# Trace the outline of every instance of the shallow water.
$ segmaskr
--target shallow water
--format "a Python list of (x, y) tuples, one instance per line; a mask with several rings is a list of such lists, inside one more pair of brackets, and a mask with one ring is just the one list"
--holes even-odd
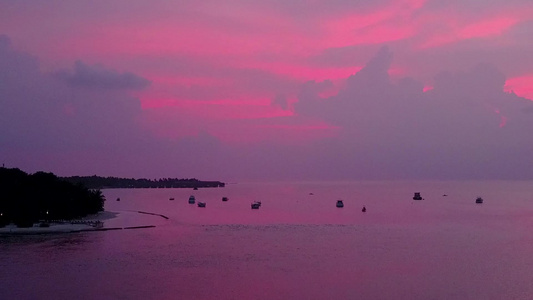
[[(119, 212), (119, 217), (105, 222), (107, 227), (154, 225), (158, 227), (146, 229), (38, 236), (0, 237), (0, 294), (2, 299), (386, 299), (529, 299), (533, 292), (533, 244), (530, 229), (533, 224), (532, 182), (451, 182), (344, 182), (322, 183), (253, 183), (229, 185), (225, 188), (199, 189), (149, 189), (105, 190), (107, 210)], [(191, 194), (208, 205), (205, 209), (188, 204), (187, 199)], [(132, 213), (139, 210), (167, 215), (170, 219)], [(260, 210), (250, 210), (251, 201), (262, 201)], [(415, 201), (411, 199), (415, 191), (421, 192), (425, 200)], [(483, 205), (473, 203), (477, 195), (486, 199)], [(345, 208), (335, 208), (336, 199), (344, 200)], [(221, 202), (222, 195), (229, 197), (229, 202)], [(360, 212), (363, 205), (367, 207), (367, 213)]]

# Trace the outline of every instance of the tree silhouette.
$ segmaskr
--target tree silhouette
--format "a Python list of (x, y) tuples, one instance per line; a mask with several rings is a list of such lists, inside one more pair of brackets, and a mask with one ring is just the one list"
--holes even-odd
[(0, 227), (10, 223), (14, 223), (18, 226), (23, 227), (27, 227), (40, 220), (69, 219), (79, 218), (91, 214), (96, 213), (103, 210), (105, 198), (102, 194), (100, 190), (91, 190), (81, 184), (76, 184), (62, 180), (52, 173), (40, 172), (33, 174), (28, 174), (18, 169), (10, 169), (1, 167), (0, 170)]
[(201, 181), (195, 178), (189, 179), (168, 178), (154, 179), (153, 180), (142, 178), (142, 179), (107, 177), (102, 177), (94, 175), (92, 176), (74, 176), (61, 178), (72, 183), (80, 183), (90, 188), (98, 189), (107, 188), (189, 188), (222, 187), (226, 186), (223, 182), (217, 181)]

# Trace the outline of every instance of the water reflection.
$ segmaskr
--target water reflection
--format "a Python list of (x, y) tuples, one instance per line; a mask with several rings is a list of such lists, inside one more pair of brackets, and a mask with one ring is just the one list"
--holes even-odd
[[(120, 213), (118, 218), (110, 220), (118, 225), (136, 223), (154, 223), (156, 228), (44, 236), (0, 238), (0, 294), (10, 299), (338, 299), (521, 299), (533, 293), (531, 266), (533, 245), (529, 243), (532, 208), (528, 192), (530, 184), (430, 183), (407, 184), (367, 183), (353, 184), (341, 183), (330, 185), (303, 184), (281, 185), (238, 185), (225, 189), (201, 189), (195, 192), (197, 200), (209, 202), (203, 210), (187, 203), (192, 190), (105, 190), (108, 200), (120, 197), (121, 201), (109, 201), (106, 208)], [(170, 219), (136, 214), (137, 209), (167, 215)], [(481, 208), (472, 202), (480, 189), (486, 201)], [(411, 199), (413, 190), (421, 190), (426, 200), (415, 202)], [(263, 201), (260, 210), (250, 210), (250, 201)], [(335, 207), (336, 198), (343, 198), (346, 207), (340, 209)], [(360, 211), (363, 204), (369, 209), (365, 214)], [(227, 196), (229, 201), (221, 202), (222, 195)]]
[(5, 246), (5, 249), (10, 249), (18, 246), (31, 245), (38, 245), (41, 247), (58, 249), (67, 248), (73, 250), (86, 248), (88, 243), (93, 243), (94, 239), (89, 237), (87, 234), (77, 233), (48, 233), (44, 234), (11, 235), (1, 236), (0, 239), (0, 249)]

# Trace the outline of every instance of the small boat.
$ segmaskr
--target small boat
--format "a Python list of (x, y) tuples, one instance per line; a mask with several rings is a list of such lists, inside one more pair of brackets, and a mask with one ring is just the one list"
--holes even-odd
[(362, 212), (366, 212), (366, 207), (364, 206), (363, 205)]
[(228, 201), (228, 198), (226, 197), (222, 197), (222, 201), (225, 201), (223, 202)]
[(258, 203), (259, 202), (255, 202), (251, 204), (251, 209), (259, 209), (260, 205), (261, 206), (260, 202)]
[(314, 195), (314, 193), (309, 193), (309, 195)]
[(195, 202), (195, 196), (193, 195), (192, 194), (189, 198), (188, 202), (190, 203), (188, 204), (194, 204)]
[(420, 194), (420, 192), (415, 192), (413, 198), (413, 200), (423, 200), (423, 199)]
[(172, 197), (170, 198), (168, 199), (170, 200), (174, 200), (176, 199)]
[(116, 200), (116, 201), (120, 201), (120, 200), (119, 196)]
[(198, 202), (197, 205), (199, 207), (206, 207), (206, 203), (204, 202)]
[(196, 187), (194, 187), (193, 190), (198, 190), (198, 188)]
[(262, 203), (260, 202), (262, 201), (256, 201), (254, 203), (258, 204), (260, 207)]
[(337, 200), (336, 207), (339, 207), (340, 208), (344, 207), (343, 200)]
[(475, 203), (482, 204), (483, 203), (483, 199), (481, 197), (477, 197), (475, 201)]

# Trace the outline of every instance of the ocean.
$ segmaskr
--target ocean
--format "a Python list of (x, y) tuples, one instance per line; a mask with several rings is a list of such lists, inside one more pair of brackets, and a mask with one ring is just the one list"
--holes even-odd
[[(533, 295), (533, 181), (384, 181), (348, 182), (293, 182), (228, 184), (225, 188), (191, 189), (104, 189), (106, 210), (120, 213), (116, 218), (105, 221), (105, 227), (156, 225), (154, 228), (24, 236), (0, 236), (0, 299), (304, 299), (531, 299)], [(187, 203), (190, 195), (195, 195), (197, 201), (207, 202), (205, 209)], [(259, 209), (253, 211), (249, 205), (255, 201), (263, 202)], [(168, 220), (158, 216), (136, 213), (140, 211), (165, 215)], [(424, 200), (412, 200), (414, 192), (420, 192)], [(343, 200), (344, 208), (335, 207), (336, 200)], [(484, 204), (474, 203), (477, 196), (484, 198)], [(225, 196), (230, 199), (226, 202), (220, 200)]]

